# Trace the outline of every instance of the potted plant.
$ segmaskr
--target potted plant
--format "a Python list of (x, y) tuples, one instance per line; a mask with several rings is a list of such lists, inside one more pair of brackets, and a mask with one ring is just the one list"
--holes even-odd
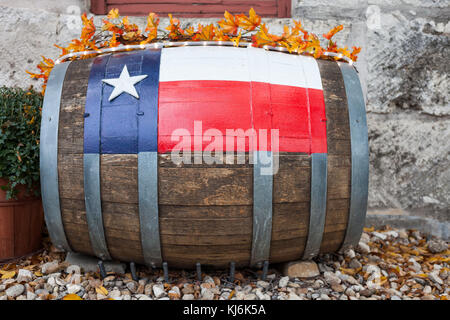
[(31, 253), (39, 249), (41, 245), (41, 232), (43, 224), (43, 211), (40, 196), (39, 173), (39, 141), (42, 100), (42, 95), (31, 88), (27, 90), (15, 88), (0, 87), (0, 261), (14, 259)]

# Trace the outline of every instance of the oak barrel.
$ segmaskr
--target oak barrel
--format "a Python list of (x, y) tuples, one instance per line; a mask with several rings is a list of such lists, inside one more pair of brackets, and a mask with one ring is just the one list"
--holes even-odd
[(240, 48), (229, 46), (201, 46), (169, 47), (111, 54), (56, 65), (50, 76), (45, 94), (41, 135), (41, 185), (46, 222), (53, 243), (60, 248), (96, 256), (102, 259), (114, 259), (158, 266), (166, 261), (170, 267), (193, 268), (197, 263), (217, 267), (226, 267), (232, 261), (238, 266), (260, 266), (263, 262), (276, 263), (300, 259), (309, 259), (319, 254), (339, 251), (358, 243), (366, 215), (368, 187), (368, 142), (364, 99), (356, 69), (350, 64), (255, 48)]

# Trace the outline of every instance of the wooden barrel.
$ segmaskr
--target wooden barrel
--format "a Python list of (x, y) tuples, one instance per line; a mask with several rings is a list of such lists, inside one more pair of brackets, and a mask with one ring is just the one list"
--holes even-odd
[(193, 268), (197, 263), (217, 267), (227, 267), (231, 261), (238, 266), (259, 266), (264, 262), (277, 263), (299, 259), (309, 259), (320, 253), (336, 252), (358, 243), (366, 215), (368, 184), (368, 143), (364, 100), (356, 70), (349, 64), (255, 48), (199, 45), (171, 47), (106, 55), (56, 65), (50, 76), (45, 94), (41, 134), (41, 183), (46, 222), (53, 243), (60, 248), (97, 256), (102, 259), (114, 259), (159, 266), (166, 261), (170, 267)]

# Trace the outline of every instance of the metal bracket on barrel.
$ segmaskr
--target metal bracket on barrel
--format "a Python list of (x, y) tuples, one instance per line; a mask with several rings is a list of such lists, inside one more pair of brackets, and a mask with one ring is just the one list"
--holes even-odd
[(307, 241), (303, 255), (303, 259), (307, 260), (313, 258), (319, 253), (324, 231), (326, 213), (327, 191), (327, 153), (315, 153), (311, 155), (311, 191), (310, 212), (310, 216)]
[(51, 240), (56, 247), (68, 251), (72, 251), (67, 240), (62, 221), (59, 194), (58, 167), (58, 136), (59, 118), (62, 88), (66, 73), (70, 62), (55, 65), (49, 77), (43, 104), (40, 139), (40, 174), (41, 190), (44, 213), (46, 223)]
[(85, 196), (86, 216), (92, 248), (96, 256), (103, 260), (111, 260), (111, 256), (110, 256), (106, 241), (104, 229), (101, 202), (100, 177), (100, 155), (97, 153), (93, 154), (85, 153), (83, 158), (84, 166), (84, 184)]
[(345, 63), (338, 62), (344, 81), (348, 105), (351, 145), (351, 192), (350, 209), (347, 229), (343, 243), (340, 251), (344, 251), (351, 246), (356, 246), (361, 236), (365, 222), (367, 207), (368, 194), (369, 160), (368, 133), (364, 98), (358, 75), (353, 67)]
[(145, 262), (154, 268), (162, 265), (162, 260), (160, 239), (159, 226), (158, 193), (158, 157), (157, 152), (140, 152), (138, 155), (138, 174), (139, 196), (140, 232), (141, 230), (141, 242), (143, 249), (143, 253)]
[[(269, 261), (272, 226), (272, 219), (273, 177), (273, 153), (270, 151), (254, 151), (253, 156), (253, 214), (253, 235), (251, 257), (250, 265), (252, 266), (261, 267), (264, 261)], [(261, 160), (264, 157), (268, 159), (268, 163), (264, 164)]]

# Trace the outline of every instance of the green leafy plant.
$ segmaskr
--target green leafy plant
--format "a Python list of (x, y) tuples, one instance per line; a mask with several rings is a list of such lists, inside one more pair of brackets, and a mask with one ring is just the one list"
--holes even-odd
[(39, 196), (39, 143), (41, 114), (43, 98), (41, 94), (32, 89), (26, 90), (15, 88), (0, 87), (0, 178), (8, 181), (7, 185), (0, 186), (6, 193), (6, 199), (16, 198), (19, 186), (24, 185), (28, 195)]

